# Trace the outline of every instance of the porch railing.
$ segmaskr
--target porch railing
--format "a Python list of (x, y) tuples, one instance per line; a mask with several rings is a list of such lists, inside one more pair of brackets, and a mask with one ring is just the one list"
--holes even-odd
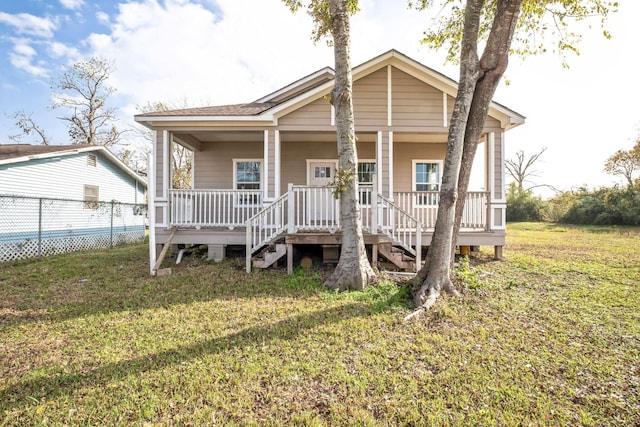
[[(395, 192), (393, 203), (409, 213), (423, 225), (424, 229), (433, 229), (435, 225), (439, 200), (439, 192)], [(489, 192), (468, 192), (465, 203), (461, 225), (461, 229), (483, 230), (487, 228), (488, 196)]]
[[(264, 209), (261, 191), (254, 190), (216, 190), (169, 190), (169, 226), (174, 227), (210, 228), (219, 227), (233, 228), (245, 226), (248, 220)], [(292, 198), (280, 220), (289, 226), (289, 232), (322, 231), (334, 232), (340, 229), (339, 201), (333, 197), (333, 187), (315, 187), (300, 185), (292, 185), (290, 189)], [(423, 231), (432, 229), (435, 225), (439, 196), (437, 192), (395, 192), (393, 200), (389, 201), (422, 224)], [(489, 205), (487, 192), (468, 192), (461, 226), (463, 230), (488, 230), (488, 213)], [(363, 229), (371, 230), (373, 213), (371, 208), (372, 188), (363, 186), (359, 191)], [(384, 208), (378, 207), (378, 212), (382, 221)], [(387, 227), (394, 227), (398, 223), (390, 222)]]
[(402, 247), (414, 256), (421, 253), (421, 248), (422, 226), (420, 221), (385, 197), (377, 193), (377, 208), (372, 219), (373, 227), (372, 231), (380, 232), (392, 239), (393, 243)]
[(252, 217), (263, 209), (262, 192), (258, 190), (223, 190), (215, 189), (209, 190), (175, 189), (169, 191), (169, 226), (174, 227), (225, 227), (232, 228), (242, 226)]

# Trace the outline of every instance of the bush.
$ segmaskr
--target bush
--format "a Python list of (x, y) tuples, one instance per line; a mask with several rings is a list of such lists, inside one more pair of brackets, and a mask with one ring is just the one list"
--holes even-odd
[(515, 183), (511, 183), (507, 192), (507, 207), (506, 218), (508, 222), (541, 221), (543, 218), (542, 214), (544, 206), (544, 203), (540, 197), (534, 196), (530, 190), (525, 190), (517, 188)]
[[(572, 201), (564, 214), (559, 218), (559, 222), (571, 224), (614, 225), (640, 225), (640, 183), (637, 182), (630, 186), (623, 188), (617, 186), (610, 188), (601, 188), (591, 191), (585, 188), (572, 192), (570, 197)], [(548, 204), (561, 204), (564, 200), (556, 200), (562, 196), (566, 202), (567, 196), (562, 195), (550, 200)]]

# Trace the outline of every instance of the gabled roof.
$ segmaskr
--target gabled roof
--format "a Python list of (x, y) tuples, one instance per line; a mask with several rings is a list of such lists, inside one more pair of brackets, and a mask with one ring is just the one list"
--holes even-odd
[(141, 184), (146, 187), (147, 185), (146, 180), (136, 173), (107, 149), (103, 146), (94, 145), (90, 146), (84, 145), (40, 145), (18, 144), (10, 144), (6, 145), (0, 145), (0, 165), (9, 164), (15, 164), (34, 160), (73, 155), (88, 152), (96, 152), (103, 155), (125, 173), (135, 179)]
[[(226, 121), (268, 122), (276, 125), (277, 119), (325, 95), (331, 91), (335, 74), (333, 68), (325, 67), (251, 103), (166, 111), (136, 115), (135, 120), (152, 128), (155, 122), (175, 122), (202, 121), (219, 122)], [(352, 73), (354, 82), (388, 65), (393, 66), (453, 97), (457, 94), (458, 85), (456, 81), (395, 50), (390, 50), (353, 68)], [(524, 123), (524, 116), (496, 102), (491, 102), (489, 115), (501, 121), (504, 127), (508, 129)]]

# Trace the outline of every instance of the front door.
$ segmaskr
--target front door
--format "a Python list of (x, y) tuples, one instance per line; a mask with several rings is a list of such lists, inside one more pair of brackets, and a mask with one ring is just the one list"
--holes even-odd
[[(337, 214), (336, 210), (337, 206), (336, 200), (334, 199), (332, 189), (328, 188), (310, 188), (308, 193), (307, 204), (309, 218), (314, 222), (323, 222), (327, 221), (334, 222), (337, 218)], [(337, 160), (307, 160), (307, 184), (312, 187), (327, 187), (334, 182), (334, 178), (337, 168)]]

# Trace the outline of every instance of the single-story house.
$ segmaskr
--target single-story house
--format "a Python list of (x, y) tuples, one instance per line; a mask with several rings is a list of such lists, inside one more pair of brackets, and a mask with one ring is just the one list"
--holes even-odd
[(145, 236), (146, 194), (147, 181), (126, 165), (103, 146), (9, 144), (0, 146), (0, 204), (2, 215), (0, 222), (0, 262), (83, 249), (103, 247), (122, 242), (142, 240)]
[[(239, 245), (246, 248), (248, 271), (253, 266), (266, 267), (287, 254), (287, 268), (292, 269), (296, 245), (317, 245), (323, 248), (322, 257), (335, 259), (341, 242), (338, 203), (332, 196), (332, 183), (337, 164), (336, 132), (334, 110), (327, 97), (333, 87), (334, 71), (327, 67), (250, 103), (164, 111), (137, 115), (134, 119), (155, 132), (150, 180), (150, 239), (160, 247), (165, 243), (208, 245), (210, 257), (220, 259)], [(373, 263), (390, 262), (401, 268), (416, 268), (415, 256), (429, 245), (435, 221), (449, 122), (457, 89), (457, 82), (392, 49), (358, 66), (353, 69), (353, 99), (359, 163), (360, 200), (365, 241)], [(505, 131), (524, 123), (524, 116), (494, 101), (491, 106), (478, 154), (478, 181), (468, 194), (462, 228), (457, 244), (467, 246), (494, 246), (498, 255), (505, 242)], [(194, 157), (192, 189), (172, 189), (170, 153), (172, 144), (180, 144), (192, 150)]]

